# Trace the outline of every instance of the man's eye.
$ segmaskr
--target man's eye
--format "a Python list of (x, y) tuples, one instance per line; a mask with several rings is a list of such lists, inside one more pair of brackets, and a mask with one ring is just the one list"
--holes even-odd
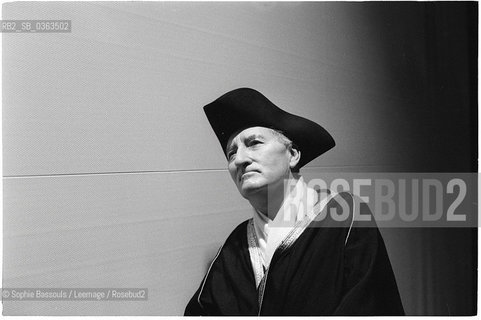
[(232, 151), (228, 153), (227, 156), (227, 157), (229, 161), (232, 160), (235, 155), (235, 153), (236, 152)]
[(251, 141), (250, 141), (248, 145), (251, 146), (257, 145), (263, 143), (259, 140), (253, 140)]

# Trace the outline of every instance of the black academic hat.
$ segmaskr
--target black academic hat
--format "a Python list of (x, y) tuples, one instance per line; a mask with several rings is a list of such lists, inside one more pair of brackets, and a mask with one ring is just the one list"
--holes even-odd
[(301, 152), (301, 157), (298, 167), (300, 168), (317, 157), (334, 147), (335, 143), (332, 137), (323, 127), (312, 121), (302, 117), (286, 112), (275, 105), (262, 94), (254, 89), (248, 88), (239, 88), (225, 94), (204, 107), (204, 111), (220, 143), (225, 154), (228, 140), (232, 134), (250, 127), (260, 126), (279, 130), (295, 144)]

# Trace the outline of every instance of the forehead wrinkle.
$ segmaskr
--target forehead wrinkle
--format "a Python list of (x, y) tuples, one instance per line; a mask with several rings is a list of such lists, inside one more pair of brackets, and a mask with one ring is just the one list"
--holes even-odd
[[(255, 133), (244, 137), (240, 136), (239, 139), (243, 141), (251, 140), (256, 139), (261, 139), (265, 140), (266, 139), (264, 135)], [(232, 147), (234, 140), (239, 136), (236, 136), (230, 140), (230, 143), (228, 144), (226, 149), (228, 150), (232, 149)]]
[(245, 140), (249, 140), (259, 138), (265, 139), (265, 136), (261, 134), (257, 133), (252, 133), (254, 134), (251, 134), (243, 139)]
[[(248, 136), (245, 136), (244, 130), (245, 131), (251, 128), (247, 128), (247, 129), (240, 130), (231, 135), (226, 146), (226, 153), (233, 149), (233, 143), (236, 138), (238, 138), (242, 141), (259, 138), (263, 139), (267, 139), (266, 135), (262, 133), (256, 133), (256, 132), (248, 134)], [(269, 130), (268, 132), (273, 129), (265, 128)], [(258, 127), (260, 128), (264, 128), (264, 127)]]

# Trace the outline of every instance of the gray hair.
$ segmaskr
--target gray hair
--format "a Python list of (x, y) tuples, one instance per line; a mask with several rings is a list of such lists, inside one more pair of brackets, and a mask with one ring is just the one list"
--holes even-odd
[[(269, 128), (274, 135), (278, 138), (279, 142), (280, 142), (285, 145), (285, 147), (289, 150), (291, 150), (293, 148), (298, 149), (295, 145), (292, 140), (285, 136), (283, 132), (280, 130)], [(298, 173), (300, 168), (296, 167), (291, 170), (295, 173)]]
[(292, 140), (286, 137), (282, 131), (275, 129), (269, 128), (274, 135), (278, 138), (279, 142), (280, 142), (286, 146), (287, 149), (292, 148), (293, 144)]

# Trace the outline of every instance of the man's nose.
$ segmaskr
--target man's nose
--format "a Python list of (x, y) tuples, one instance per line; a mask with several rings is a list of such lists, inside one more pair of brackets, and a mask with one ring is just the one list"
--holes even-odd
[(252, 161), (250, 157), (249, 151), (245, 148), (241, 147), (237, 150), (235, 158), (234, 163), (236, 166), (245, 166), (251, 163)]

